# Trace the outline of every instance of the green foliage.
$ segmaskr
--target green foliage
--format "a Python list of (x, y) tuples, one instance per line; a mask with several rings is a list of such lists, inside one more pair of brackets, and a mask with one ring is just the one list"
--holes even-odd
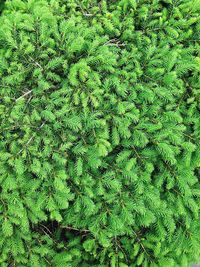
[(133, 267), (137, 266), (152, 267), (166, 267), (187, 266), (200, 257), (200, 60), (200, 0), (119, 0), (115, 1), (79, 0), (7, 0), (0, 21), (0, 209), (0, 266), (39, 267), (53, 266), (64, 267), (98, 267)]
[(5, 0), (1, 0), (0, 3), (0, 15), (3, 10), (5, 2)]

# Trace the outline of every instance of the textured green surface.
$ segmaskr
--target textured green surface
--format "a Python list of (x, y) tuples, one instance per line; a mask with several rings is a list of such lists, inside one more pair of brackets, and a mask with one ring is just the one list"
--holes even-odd
[(2, 11), (4, 6), (4, 2), (6, 1), (2, 0), (4, 1), (1, 0), (0, 3), (0, 14)]
[(133, 266), (168, 267), (187, 266), (200, 257), (200, 141), (200, 44), (200, 0), (164, 1), (155, 0), (83, 1), (34, 1), (9, 0), (0, 19), (0, 191), (0, 266), (39, 267), (51, 266), (66, 267), (122, 267)]

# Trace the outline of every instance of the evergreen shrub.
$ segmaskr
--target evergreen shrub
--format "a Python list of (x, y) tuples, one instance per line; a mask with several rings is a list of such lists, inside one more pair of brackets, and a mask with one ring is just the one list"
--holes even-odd
[(200, 257), (200, 67), (200, 0), (101, 0), (69, 0), (65, 1), (53, 0), (8, 0), (0, 20), (0, 225), (0, 266), (33, 267), (57, 266), (62, 267), (132, 267), (136, 266), (153, 267), (185, 267)]

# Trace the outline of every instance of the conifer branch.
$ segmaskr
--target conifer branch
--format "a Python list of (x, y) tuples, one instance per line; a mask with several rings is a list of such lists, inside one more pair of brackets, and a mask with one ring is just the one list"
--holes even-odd
[(141, 240), (135, 231), (133, 229), (133, 232), (135, 235), (139, 244), (140, 244), (144, 252), (149, 258), (151, 261), (151, 256), (146, 249), (143, 244)]

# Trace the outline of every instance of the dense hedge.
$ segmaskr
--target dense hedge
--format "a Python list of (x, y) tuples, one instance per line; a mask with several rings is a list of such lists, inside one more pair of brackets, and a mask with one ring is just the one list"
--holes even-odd
[(188, 266), (190, 262), (200, 257), (200, 55), (200, 0), (120, 0), (116, 1), (74, 0), (59, 1), (29, 0), (8, 0), (0, 21), (0, 194), (0, 266), (24, 266), (43, 267), (47, 266), (70, 267), (84, 267), (88, 266), (111, 267), (143, 266), (157, 267)]

